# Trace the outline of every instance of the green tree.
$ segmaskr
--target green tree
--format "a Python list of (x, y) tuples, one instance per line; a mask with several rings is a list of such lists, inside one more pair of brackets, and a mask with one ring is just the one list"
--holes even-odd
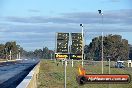
[[(107, 60), (107, 57), (110, 56), (111, 58), (111, 60), (125, 60), (129, 59), (129, 49), (128, 40), (124, 39), (121, 39), (123, 38), (119, 35), (115, 35), (109, 34), (111, 35), (105, 36), (103, 37), (104, 41), (103, 39), (103, 44), (104, 52), (103, 50), (104, 55), (104, 59)], [(96, 60), (101, 60), (101, 52), (102, 48), (101, 41), (102, 37), (100, 36), (98, 37), (94, 37), (96, 38), (92, 39), (92, 42), (86, 47), (85, 48), (85, 52), (87, 57), (86, 59), (89, 59), (87, 58)]]
[(5, 53), (4, 44), (0, 44), (0, 58), (4, 59), (5, 57)]

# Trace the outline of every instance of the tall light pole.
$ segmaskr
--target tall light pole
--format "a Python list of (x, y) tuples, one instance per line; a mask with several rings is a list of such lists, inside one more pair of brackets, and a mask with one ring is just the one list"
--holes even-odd
[(68, 48), (69, 60), (70, 58), (71, 54), (70, 56), (71, 52), (71, 45), (70, 47), (71, 43), (71, 36), (69, 32), (69, 37)]
[(84, 34), (83, 30), (84, 32), (83, 25), (84, 24), (80, 24), (80, 25), (82, 29), (82, 68), (83, 66), (83, 61), (84, 49)]
[[(102, 61), (102, 75), (103, 73), (103, 69), (104, 71), (103, 66), (103, 56), (104, 58), (103, 51), (103, 31), (102, 33), (102, 44), (101, 42), (102, 48), (102, 53), (101, 51), (102, 57), (101, 55)], [(99, 11), (98, 9), (98, 11), (101, 16), (102, 22), (102, 26), (103, 24), (103, 14), (100, 9)]]
[(64, 59), (65, 64), (64, 69), (65, 80), (64, 81), (64, 88), (66, 88), (66, 76), (67, 78), (66, 69), (67, 63), (67, 59)]
[(12, 58), (12, 51), (10, 50), (9, 54), (10, 52), (10, 61)]

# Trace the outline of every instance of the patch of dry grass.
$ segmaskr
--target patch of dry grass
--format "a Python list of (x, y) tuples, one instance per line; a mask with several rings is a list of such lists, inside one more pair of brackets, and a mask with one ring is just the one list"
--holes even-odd
[[(62, 66), (61, 62), (58, 62), (54, 63), (54, 61), (48, 60), (41, 60), (40, 70), (38, 82), (38, 88), (64, 88), (64, 66)], [(67, 69), (67, 88), (132, 88), (132, 82), (128, 84), (86, 84), (81, 86), (77, 83), (76, 78), (77, 73), (78, 75), (78, 65), (82, 63), (79, 62), (75, 62), (77, 63), (74, 63), (74, 67), (71, 67), (71, 64), (68, 64)], [(85, 65), (84, 67), (86, 70), (88, 74), (101, 73), (101, 64), (99, 63), (92, 65)], [(111, 68), (111, 73), (114, 74), (130, 74), (131, 76), (132, 72), (132, 69), (128, 70), (116, 68)], [(105, 66), (105, 64), (107, 64), (106, 62), (104, 65), (104, 73), (107, 74), (108, 74), (108, 66)], [(58, 67), (57, 64), (57, 63), (59, 63)]]

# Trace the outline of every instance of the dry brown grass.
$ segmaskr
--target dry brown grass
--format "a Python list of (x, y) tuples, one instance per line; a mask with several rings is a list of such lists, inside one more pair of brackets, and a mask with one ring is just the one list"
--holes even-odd
[[(39, 77), (38, 82), (39, 80), (38, 84), (38, 88), (64, 88), (64, 66), (62, 66), (61, 62), (58, 62), (54, 63), (54, 61), (47, 60), (46, 62), (46, 60), (42, 60), (41, 62), (40, 69)], [(71, 64), (68, 64), (67, 69), (67, 88), (132, 88), (132, 82), (128, 84), (88, 84), (80, 86), (77, 82), (76, 80), (76, 76), (78, 71), (78, 65), (81, 63), (75, 63), (73, 68), (72, 69)], [(88, 74), (89, 73), (101, 73), (101, 65), (99, 64), (95, 64), (97, 65), (86, 65), (84, 66), (86, 69)], [(111, 73), (116, 74), (132, 74), (132, 69), (130, 70), (119, 69), (115, 68), (111, 68)], [(108, 68), (106, 65), (104, 68), (104, 73), (108, 73)], [(59, 64), (57, 67), (57, 63), (59, 63)]]

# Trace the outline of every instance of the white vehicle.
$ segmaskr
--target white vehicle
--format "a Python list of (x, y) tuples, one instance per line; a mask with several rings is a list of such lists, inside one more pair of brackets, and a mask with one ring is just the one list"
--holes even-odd
[(125, 68), (124, 61), (118, 61), (115, 63), (115, 67), (118, 68)]

